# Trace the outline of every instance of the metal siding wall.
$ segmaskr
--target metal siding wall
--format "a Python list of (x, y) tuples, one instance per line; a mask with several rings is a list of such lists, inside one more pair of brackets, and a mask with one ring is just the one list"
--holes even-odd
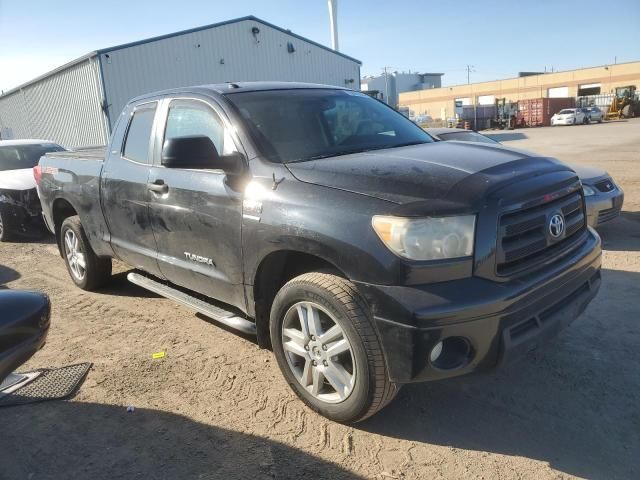
[(95, 56), (27, 86), (18, 91), (0, 99), (0, 130), (4, 132), (10, 130), (15, 138), (39, 138), (53, 141), (69, 148), (106, 144), (108, 140), (107, 127), (101, 108), (102, 96), (99, 77), (99, 67)]
[[(130, 99), (141, 94), (174, 87), (237, 81), (294, 81), (318, 83), (359, 88), (360, 67), (358, 63), (258, 22), (248, 20), (141, 44), (101, 54), (101, 58), (106, 96), (109, 103), (109, 115), (112, 122), (116, 120), (121, 110)], [(293, 43), (295, 53), (287, 53), (287, 42)], [(260, 29), (256, 40), (250, 31), (254, 26)], [(354, 79), (353, 83), (345, 84), (345, 79)]]
[(0, 138), (4, 139), (25, 138), (29, 137), (30, 128), (29, 128), (27, 116), (25, 115), (26, 111), (24, 99), (24, 95), (22, 91), (18, 91), (0, 99)]

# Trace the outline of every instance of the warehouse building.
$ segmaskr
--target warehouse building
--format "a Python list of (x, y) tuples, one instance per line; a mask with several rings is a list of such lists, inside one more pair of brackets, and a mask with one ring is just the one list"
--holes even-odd
[(174, 87), (235, 81), (294, 81), (318, 83), (360, 89), (360, 61), (252, 16), (232, 20), (92, 52), (0, 96), (0, 138), (43, 138), (71, 148), (106, 144), (112, 127), (124, 105), (132, 98), (141, 94)]
[(515, 78), (447, 87), (403, 93), (399, 94), (399, 106), (408, 109), (412, 116), (428, 115), (435, 119), (447, 119), (455, 116), (455, 106), (474, 105), (494, 105), (496, 100), (504, 98), (508, 102), (538, 98), (576, 97), (590, 95), (614, 94), (617, 88), (632, 85), (640, 89), (640, 62), (631, 62), (558, 72), (538, 74), (528, 74)]
[(423, 73), (401, 72), (383, 72), (381, 75), (364, 77), (361, 81), (362, 90), (368, 92), (376, 92), (375, 97), (385, 102), (394, 108), (398, 108), (399, 96), (400, 93), (441, 87), (441, 78), (444, 73)]

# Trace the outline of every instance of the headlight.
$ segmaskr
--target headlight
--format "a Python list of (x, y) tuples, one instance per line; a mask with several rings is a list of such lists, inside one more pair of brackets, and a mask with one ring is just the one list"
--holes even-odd
[(475, 230), (475, 215), (420, 218), (410, 218), (386, 216), (374, 216), (372, 220), (372, 226), (385, 245), (396, 254), (412, 260), (430, 260), (466, 257), (472, 255)]
[(584, 196), (592, 196), (596, 194), (595, 190), (591, 187), (587, 185), (583, 184), (583, 188)]

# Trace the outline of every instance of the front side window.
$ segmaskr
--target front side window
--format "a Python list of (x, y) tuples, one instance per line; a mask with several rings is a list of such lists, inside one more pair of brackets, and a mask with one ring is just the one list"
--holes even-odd
[(154, 103), (147, 106), (138, 107), (134, 112), (129, 125), (123, 152), (124, 158), (141, 163), (150, 164), (150, 142), (156, 109), (156, 104)]
[(165, 132), (165, 140), (173, 138), (189, 136), (206, 136), (211, 139), (217, 151), (221, 155), (225, 155), (236, 151), (235, 145), (228, 131), (220, 118), (209, 106), (202, 102), (189, 100), (174, 100), (170, 103)]
[(364, 94), (346, 90), (322, 89), (293, 89), (231, 93), (226, 96), (236, 106), (245, 124), (264, 156), (272, 161), (285, 163), (331, 157), (359, 152), (433, 142), (432, 138), (423, 130), (405, 117), (382, 103)]
[(60, 145), (46, 143), (48, 144), (34, 144), (12, 145), (0, 146), (0, 171), (16, 170), (21, 169), (27, 169), (35, 167), (41, 158), (45, 153), (65, 150)]

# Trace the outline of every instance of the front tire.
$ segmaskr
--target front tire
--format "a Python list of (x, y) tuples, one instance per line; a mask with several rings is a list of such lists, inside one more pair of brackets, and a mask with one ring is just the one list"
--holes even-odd
[(94, 252), (87, 238), (84, 230), (78, 216), (73, 216), (64, 220), (61, 226), (59, 244), (70, 276), (74, 283), (83, 290), (92, 291), (101, 287), (107, 283), (111, 278), (112, 266), (111, 258), (98, 257)]
[(335, 275), (314, 272), (301, 275), (286, 283), (275, 297), (271, 311), (270, 332), (274, 353), (284, 377), (294, 391), (309, 407), (332, 420), (344, 423), (353, 423), (361, 421), (376, 413), (390, 402), (400, 389), (389, 380), (381, 346), (368, 306), (351, 282)]

